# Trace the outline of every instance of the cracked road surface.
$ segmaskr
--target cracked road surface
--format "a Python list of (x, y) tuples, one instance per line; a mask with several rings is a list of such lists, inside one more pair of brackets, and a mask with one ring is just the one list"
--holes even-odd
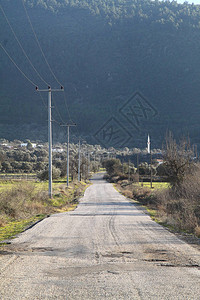
[(0, 299), (74, 299), (96, 299), (200, 299), (200, 251), (180, 240), (174, 235), (153, 221), (142, 210), (116, 191), (113, 186), (102, 179), (102, 175), (98, 174), (93, 177), (91, 186), (87, 189), (76, 210), (71, 212), (56, 214), (42, 221), (16, 238), (4, 254), (0, 256)]

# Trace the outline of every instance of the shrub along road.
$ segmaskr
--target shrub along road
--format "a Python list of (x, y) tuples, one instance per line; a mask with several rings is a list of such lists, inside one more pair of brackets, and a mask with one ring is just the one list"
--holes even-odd
[(92, 180), (93, 184), (87, 189), (76, 210), (72, 212), (55, 214), (41, 222), (15, 239), (0, 257), (0, 299), (112, 299), (200, 299), (200, 252), (196, 249), (180, 240), (171, 233), (150, 219), (148, 215), (117, 192), (112, 185), (104, 181), (101, 174), (94, 176)]

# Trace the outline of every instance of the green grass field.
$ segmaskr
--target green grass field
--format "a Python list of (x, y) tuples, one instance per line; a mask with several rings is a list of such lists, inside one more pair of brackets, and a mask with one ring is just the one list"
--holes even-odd
[[(156, 189), (161, 189), (168, 188), (170, 186), (168, 182), (153, 182), (152, 185), (153, 188)], [(150, 187), (149, 188), (151, 187), (151, 183), (149, 182), (145, 182), (141, 183), (141, 182), (135, 185), (146, 187)]]

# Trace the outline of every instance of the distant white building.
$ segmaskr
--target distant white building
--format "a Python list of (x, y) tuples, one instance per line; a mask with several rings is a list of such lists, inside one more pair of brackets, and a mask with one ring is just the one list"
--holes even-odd
[(64, 149), (62, 148), (54, 148), (53, 147), (52, 152), (59, 153), (65, 152), (64, 151)]
[[(23, 147), (27, 147), (28, 143), (21, 143), (21, 145), (19, 146)], [(37, 144), (35, 143), (31, 143), (32, 147), (35, 148), (36, 148)]]
[(19, 146), (23, 147), (27, 147), (27, 143), (21, 143), (21, 145)]

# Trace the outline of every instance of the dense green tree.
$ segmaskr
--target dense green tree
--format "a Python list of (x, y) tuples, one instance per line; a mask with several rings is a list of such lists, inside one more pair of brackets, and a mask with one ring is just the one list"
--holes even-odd
[(29, 139), (27, 142), (27, 148), (28, 150), (32, 150), (33, 148), (32, 144)]
[(13, 169), (9, 161), (3, 161), (1, 164), (1, 171), (5, 173), (12, 173)]
[(108, 160), (107, 160), (103, 162), (103, 166), (105, 167), (108, 174), (112, 176), (115, 174), (120, 173), (118, 172), (122, 172), (122, 165), (119, 159), (110, 159)]

